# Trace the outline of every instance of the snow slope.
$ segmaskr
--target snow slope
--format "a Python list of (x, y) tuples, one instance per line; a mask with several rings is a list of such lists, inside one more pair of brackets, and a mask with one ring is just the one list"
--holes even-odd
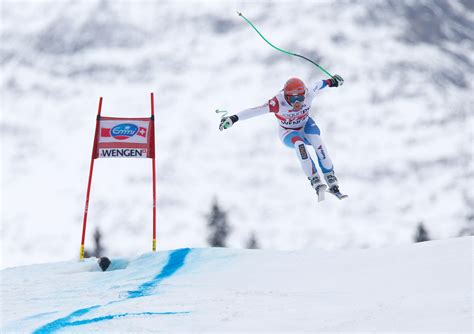
[(74, 261), (10, 268), (1, 271), (2, 287), (2, 333), (24, 332), (43, 333), (66, 332), (153, 332), (168, 333), (177, 331), (192, 332), (262, 331), (267, 332), (332, 332), (336, 331), (393, 332), (428, 332), (471, 333), (473, 329), (473, 237), (460, 238), (387, 248), (338, 252), (241, 250), (220, 248), (192, 249), (188, 248), (146, 254), (134, 259), (114, 259), (111, 271), (101, 272), (92, 258), (82, 263)]

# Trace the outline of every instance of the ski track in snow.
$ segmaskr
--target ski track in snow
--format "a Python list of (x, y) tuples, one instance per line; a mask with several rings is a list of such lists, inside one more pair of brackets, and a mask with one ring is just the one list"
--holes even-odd
[[(41, 327), (33, 332), (34, 334), (49, 333), (53, 333), (66, 327), (79, 326), (102, 321), (112, 320), (117, 318), (146, 316), (165, 315), (187, 314), (191, 312), (156, 312), (122, 313), (102, 316), (89, 319), (79, 320), (74, 320), (77, 318), (83, 316), (91, 311), (106, 307), (112, 304), (123, 302), (129, 299), (140, 298), (150, 295), (152, 291), (160, 282), (176, 273), (180, 268), (184, 266), (185, 260), (187, 256), (190, 252), (190, 248), (186, 248), (176, 250), (170, 253), (168, 261), (159, 274), (155, 276), (152, 280), (146, 282), (140, 285), (137, 290), (128, 291), (128, 294), (126, 298), (110, 302), (104, 305), (96, 305), (77, 310), (65, 317), (56, 320)], [(43, 313), (32, 317), (28, 317), (30, 319), (52, 313)]]

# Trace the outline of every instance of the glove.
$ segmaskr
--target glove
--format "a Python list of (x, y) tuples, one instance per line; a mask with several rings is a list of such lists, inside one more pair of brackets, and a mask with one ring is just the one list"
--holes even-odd
[(343, 85), (344, 81), (344, 79), (339, 75), (334, 75), (334, 77), (330, 79), (327, 79), (326, 82), (330, 87), (338, 87)]
[(239, 120), (237, 119), (239, 119), (237, 115), (233, 115), (231, 116), (222, 118), (219, 126), (219, 130), (222, 131), (229, 128)]

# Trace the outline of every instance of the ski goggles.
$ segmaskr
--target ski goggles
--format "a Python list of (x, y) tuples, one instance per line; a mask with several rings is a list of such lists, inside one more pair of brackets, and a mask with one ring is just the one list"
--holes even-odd
[(288, 99), (291, 104), (298, 102), (303, 102), (305, 98), (305, 96), (303, 95), (291, 95), (287, 97), (289, 98)]

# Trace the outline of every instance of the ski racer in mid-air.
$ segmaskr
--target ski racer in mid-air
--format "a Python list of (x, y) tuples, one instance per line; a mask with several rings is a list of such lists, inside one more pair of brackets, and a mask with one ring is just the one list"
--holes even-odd
[[(318, 201), (324, 200), (324, 194), (328, 185), (329, 191), (340, 199), (348, 196), (340, 193), (332, 161), (321, 138), (320, 130), (310, 115), (311, 103), (319, 92), (326, 87), (340, 87), (344, 82), (341, 76), (336, 75), (329, 79), (320, 81), (308, 89), (302, 80), (295, 78), (291, 78), (286, 82), (282, 91), (261, 106), (244, 110), (234, 115), (222, 117), (219, 128), (221, 131), (229, 128), (238, 121), (273, 112), (279, 123), (279, 135), (282, 142), (289, 147), (294, 149), (304, 172), (318, 195)], [(310, 144), (315, 150), (320, 168), (324, 176), (327, 186), (322, 182), (315, 165), (305, 146)]]

